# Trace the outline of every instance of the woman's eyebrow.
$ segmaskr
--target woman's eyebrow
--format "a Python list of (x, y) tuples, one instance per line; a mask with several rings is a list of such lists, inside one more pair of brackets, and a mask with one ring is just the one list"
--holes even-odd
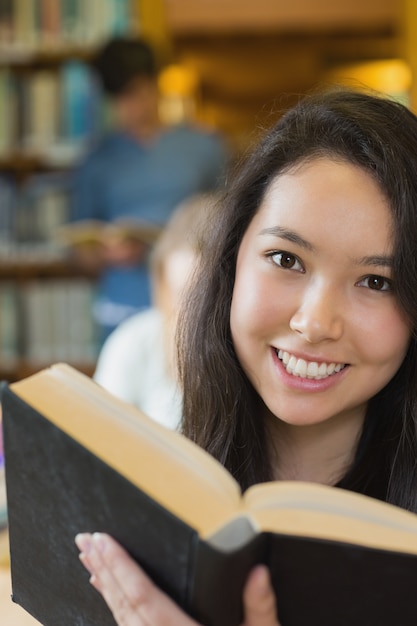
[[(309, 251), (314, 252), (315, 250), (315, 246), (306, 240), (293, 230), (280, 226), (274, 226), (268, 228), (262, 229), (259, 234), (262, 235), (271, 235), (294, 243)], [(389, 255), (368, 255), (352, 260), (357, 265), (379, 267), (386, 267), (391, 268), (393, 265), (393, 258)]]
[(393, 260), (392, 256), (386, 255), (372, 255), (368, 256), (365, 256), (354, 260), (355, 264), (360, 265), (379, 267), (386, 267), (391, 268), (393, 265)]
[(258, 233), (261, 235), (272, 235), (289, 241), (296, 244), (309, 251), (314, 252), (315, 248), (311, 243), (306, 240), (294, 231), (280, 226), (275, 226), (263, 229)]

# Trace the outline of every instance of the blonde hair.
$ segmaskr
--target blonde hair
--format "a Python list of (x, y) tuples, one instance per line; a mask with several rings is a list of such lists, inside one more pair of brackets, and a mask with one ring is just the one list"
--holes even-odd
[(215, 218), (219, 200), (219, 196), (214, 193), (204, 193), (191, 196), (183, 202), (177, 206), (156, 242), (150, 254), (150, 268), (153, 284), (163, 279), (164, 265), (168, 256), (179, 249), (188, 249), (198, 257), (203, 247), (205, 234), (207, 229)]

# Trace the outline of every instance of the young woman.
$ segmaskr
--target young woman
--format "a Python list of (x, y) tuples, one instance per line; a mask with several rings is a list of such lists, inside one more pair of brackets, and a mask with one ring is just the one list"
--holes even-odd
[[(417, 118), (406, 108), (387, 99), (349, 91), (336, 91), (307, 98), (281, 118), (236, 176), (227, 193), (221, 215), (212, 232), (192, 294), (181, 333), (181, 370), (184, 389), (184, 432), (223, 463), (245, 488), (254, 483), (274, 479), (313, 481), (357, 491), (417, 512), (417, 373), (416, 350), (417, 297)], [(121, 626), (152, 624), (188, 625), (194, 623), (161, 594), (110, 537), (82, 535), (77, 540), (83, 561)], [(245, 626), (273, 626), (278, 624), (274, 598), (264, 567), (254, 569), (244, 592)]]

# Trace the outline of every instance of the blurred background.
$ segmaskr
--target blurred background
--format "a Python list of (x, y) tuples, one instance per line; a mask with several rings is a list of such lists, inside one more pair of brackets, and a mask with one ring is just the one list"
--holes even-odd
[(71, 172), (100, 132), (111, 123), (112, 112), (88, 65), (98, 47), (112, 35), (141, 35), (153, 45), (159, 62), (160, 115), (165, 124), (189, 123), (221, 133), (233, 161), (246, 152), (263, 131), (273, 123), (285, 109), (307, 92), (334, 83), (377, 89), (413, 107), (417, 106), (417, 87), (414, 78), (417, 65), (417, 3), (413, 0), (352, 0), (342, 3), (329, 0), (146, 0), (3, 0), (0, 4), (0, 376), (14, 381), (52, 362), (64, 360), (89, 373), (94, 372), (98, 350), (95, 324), (91, 312), (96, 280), (94, 273), (74, 265), (56, 235), (57, 229), (69, 219)]

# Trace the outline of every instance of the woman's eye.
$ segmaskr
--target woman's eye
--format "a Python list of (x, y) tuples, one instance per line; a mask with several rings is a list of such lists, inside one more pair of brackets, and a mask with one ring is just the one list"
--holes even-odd
[(284, 269), (289, 269), (297, 271), (305, 271), (301, 263), (298, 258), (294, 255), (290, 253), (284, 252), (274, 252), (269, 255), (273, 262), (280, 267)]
[(371, 275), (362, 279), (358, 284), (360, 286), (366, 287), (369, 289), (377, 291), (390, 291), (392, 288), (392, 284), (390, 280), (381, 276), (375, 275)]

